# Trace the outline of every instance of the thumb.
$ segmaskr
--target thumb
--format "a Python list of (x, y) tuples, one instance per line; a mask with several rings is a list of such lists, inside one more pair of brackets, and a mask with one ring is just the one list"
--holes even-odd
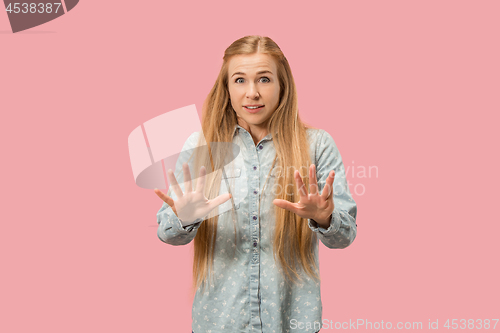
[(213, 208), (214, 208), (224, 203), (230, 199), (231, 198), (231, 194), (227, 193), (222, 195), (221, 195), (211, 201), (211, 203), (210, 207)]
[(157, 195), (159, 197), (172, 208), (173, 212), (177, 215), (177, 213), (175, 207), (174, 201), (172, 198), (165, 194), (160, 190), (156, 188), (155, 187), (154, 191)]
[(274, 201), (273, 199), (273, 204), (281, 208), (285, 209), (287, 206), (286, 201), (284, 200), (279, 199), (275, 199)]
[(279, 199), (275, 199), (274, 201), (273, 199), (273, 204), (283, 209), (285, 209), (294, 213), (297, 213), (297, 210), (296, 205), (286, 200)]

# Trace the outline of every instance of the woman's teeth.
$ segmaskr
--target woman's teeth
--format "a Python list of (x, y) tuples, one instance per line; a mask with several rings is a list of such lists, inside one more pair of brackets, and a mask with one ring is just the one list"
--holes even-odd
[(263, 106), (258, 106), (254, 107), (244, 106), (249, 109), (255, 109), (260, 108)]

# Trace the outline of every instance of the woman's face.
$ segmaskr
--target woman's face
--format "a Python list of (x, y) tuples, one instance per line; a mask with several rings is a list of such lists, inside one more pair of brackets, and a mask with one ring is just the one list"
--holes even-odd
[[(279, 98), (280, 90), (277, 73), (277, 67), (273, 58), (269, 55), (260, 53), (249, 55), (236, 55), (231, 58), (228, 65), (228, 88), (230, 96), (230, 102), (237, 115), (240, 126), (251, 129), (250, 131), (267, 129), (267, 123), (272, 114), (276, 109), (279, 103)], [(251, 106), (258, 107), (252, 109)]]

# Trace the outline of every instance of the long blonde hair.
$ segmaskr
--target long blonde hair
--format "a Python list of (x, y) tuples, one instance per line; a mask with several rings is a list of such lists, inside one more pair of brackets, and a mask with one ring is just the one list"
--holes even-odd
[[(298, 108), (296, 88), (288, 61), (276, 43), (268, 37), (256, 36), (246, 36), (235, 41), (225, 50), (222, 66), (217, 79), (203, 105), (202, 118), (202, 134), (198, 145), (208, 145), (210, 153), (197, 155), (194, 170), (198, 170), (201, 165), (208, 166), (206, 179), (205, 194), (210, 200), (218, 195), (221, 178), (220, 172), (209, 173), (208, 169), (219, 171), (224, 165), (224, 157), (220, 153), (220, 149), (216, 151), (211, 150), (210, 143), (219, 142), (232, 142), (237, 118), (229, 100), (228, 81), (228, 64), (232, 56), (246, 54), (264, 53), (273, 57), (277, 65), (278, 79), (280, 86), (280, 103), (268, 121), (268, 133), (272, 133), (276, 154), (273, 164), (285, 172), (276, 178), (279, 188), (287, 188), (285, 184), (291, 184), (294, 192), (280, 191), (275, 198), (296, 202), (299, 197), (294, 178), (294, 170), (300, 170), (305, 166), (307, 171), (311, 163), (306, 129), (311, 127), (302, 122), (298, 114)], [(287, 282), (302, 280), (297, 270), (301, 269), (314, 279), (319, 280), (318, 268), (315, 262), (313, 248), (316, 237), (307, 225), (308, 221), (287, 210), (275, 207), (275, 227), (273, 249), (275, 259), (282, 269), (280, 270)], [(212, 270), (217, 229), (218, 216), (213, 216), (206, 219), (200, 226), (194, 239), (193, 284), (193, 289), (204, 286), (209, 274)], [(306, 189), (309, 185), (309, 177), (303, 178)]]

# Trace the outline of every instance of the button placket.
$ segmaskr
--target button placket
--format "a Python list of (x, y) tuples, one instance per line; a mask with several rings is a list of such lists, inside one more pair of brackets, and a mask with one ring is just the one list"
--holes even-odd
[[(258, 296), (260, 285), (259, 277), (260, 273), (258, 239), (259, 235), (258, 202), (258, 197), (257, 195), (253, 197), (254, 205), (252, 208), (251, 217), (252, 235), (251, 240), (252, 252), (250, 285), (251, 305), (251, 319), (252, 327), (260, 333), (261, 329), (260, 301)], [(258, 177), (259, 171), (258, 167), (254, 165), (253, 168), (257, 177), (253, 180), (255, 188), (259, 188), (259, 181), (260, 177)]]
[(260, 282), (259, 247), (259, 237), (260, 231), (258, 211), (259, 211), (259, 191), (258, 193), (260, 179), (259, 174), (260, 169), (259, 158), (259, 148), (256, 147), (249, 133), (246, 133), (245, 144), (247, 148), (249, 163), (247, 164), (249, 169), (248, 180), (248, 185), (255, 195), (249, 197), (249, 202), (248, 221), (250, 228), (250, 239), (248, 239), (250, 251), (250, 277), (249, 281), (250, 303), (250, 311), (251, 317), (250, 322), (251, 326), (259, 332), (261, 331), (260, 303), (258, 295)]

